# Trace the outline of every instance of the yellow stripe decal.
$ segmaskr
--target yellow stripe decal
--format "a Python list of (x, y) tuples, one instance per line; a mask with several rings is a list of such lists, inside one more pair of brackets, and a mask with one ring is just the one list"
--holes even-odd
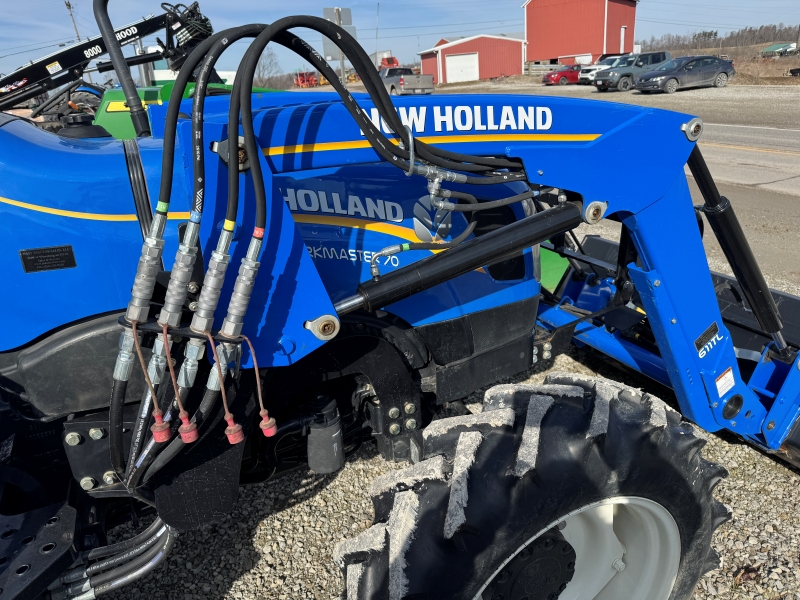
[[(492, 135), (463, 135), (418, 137), (417, 139), (426, 143), (450, 144), (455, 143), (490, 142), (590, 142), (599, 138), (602, 134), (494, 134)], [(371, 147), (368, 140), (357, 140), (359, 141), (339, 142), (315, 143), (287, 146), (277, 146), (263, 149), (263, 153), (268, 156), (275, 156), (308, 152), (317, 152), (341, 150), (363, 149)], [(391, 139), (392, 143), (397, 143), (396, 139)]]
[[(130, 110), (125, 101), (110, 101), (106, 108), (106, 113), (121, 112), (129, 112)], [(145, 109), (146, 109), (148, 105), (154, 104), (161, 105), (163, 100), (142, 100), (142, 103)]]
[[(53, 208), (36, 205), (0, 197), (0, 203), (2, 203), (38, 212), (77, 219), (113, 222), (129, 222), (138, 220), (136, 214), (101, 214), (72, 211)], [(190, 212), (173, 212), (168, 215), (168, 220), (188, 220), (190, 216)]]
[(398, 225), (388, 223), (367, 221), (353, 218), (337, 217), (316, 216), (301, 214), (293, 214), (294, 221), (297, 223), (321, 225), (359, 229), (377, 232), (389, 235), (415, 243), (421, 242), (411, 229)]

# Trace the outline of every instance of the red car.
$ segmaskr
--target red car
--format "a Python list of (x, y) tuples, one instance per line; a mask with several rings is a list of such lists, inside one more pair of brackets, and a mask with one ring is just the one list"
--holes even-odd
[(560, 84), (558, 85), (579, 84), (579, 77), (581, 69), (581, 65), (562, 65), (559, 69), (547, 73), (543, 76), (542, 83), (549, 85)]

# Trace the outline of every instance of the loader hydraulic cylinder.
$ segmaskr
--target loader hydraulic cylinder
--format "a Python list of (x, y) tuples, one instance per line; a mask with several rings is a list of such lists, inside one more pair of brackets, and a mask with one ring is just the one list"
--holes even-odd
[(468, 241), (458, 246), (394, 271), (378, 279), (361, 283), (358, 287), (356, 296), (345, 299), (335, 305), (336, 312), (341, 315), (361, 308), (370, 312), (404, 299), (461, 275), (489, 264), (501, 261), (529, 247), (547, 240), (553, 236), (574, 228), (583, 222), (581, 206), (571, 202), (564, 202), (555, 207)]
[(776, 343), (777, 350), (782, 351), (787, 347), (780, 332), (783, 327), (779, 311), (735, 213), (728, 199), (720, 195), (699, 148), (696, 145), (687, 162), (705, 201), (703, 211), (737, 280), (748, 303), (762, 330), (773, 337)]

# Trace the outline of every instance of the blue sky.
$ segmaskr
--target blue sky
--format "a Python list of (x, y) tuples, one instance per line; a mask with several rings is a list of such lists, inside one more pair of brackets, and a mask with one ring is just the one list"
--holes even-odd
[[(380, 15), (378, 20), (378, 2), (370, 0), (352, 0), (339, 3), (351, 8), (359, 40), (369, 53), (389, 49), (404, 62), (413, 60), (418, 50), (432, 47), (441, 37), (489, 33), (507, 33), (523, 31), (522, 0), (385, 0), (380, 3)], [(744, 27), (772, 23), (800, 24), (800, 0), (642, 0), (637, 11), (636, 39), (673, 32), (683, 34), (705, 29), (718, 29), (720, 33)], [(24, 63), (58, 49), (55, 45), (76, 39), (63, 0), (2, 0), (3, 10), (0, 25), (0, 73), (9, 73)], [(200, 0), (200, 8), (211, 20), (216, 30), (251, 22), (270, 22), (290, 14), (322, 15), (323, 7), (336, 5), (331, 0), (294, 0), (290, 2), (273, 2), (261, 0)], [(135, 20), (146, 14), (161, 12), (159, 1), (110, 0), (110, 12), (113, 24), (121, 25)], [(97, 34), (90, 0), (75, 0), (77, 23), (82, 36)], [(240, 43), (223, 56), (217, 68), (234, 70), (245, 47)], [(304, 66), (302, 61), (287, 51), (278, 49), (279, 62), (285, 72)], [(320, 36), (313, 32), (298, 29), (297, 33), (321, 50)], [(378, 26), (378, 39), (376, 43), (376, 22)], [(154, 38), (144, 41), (154, 44)]]

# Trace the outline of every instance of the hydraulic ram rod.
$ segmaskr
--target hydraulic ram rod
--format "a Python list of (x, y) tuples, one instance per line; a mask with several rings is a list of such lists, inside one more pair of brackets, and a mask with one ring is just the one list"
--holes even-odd
[(339, 316), (360, 309), (371, 312), (396, 302), (478, 268), (503, 260), (529, 247), (540, 243), (555, 235), (577, 227), (582, 221), (582, 211), (580, 206), (570, 202), (566, 202), (467, 242), (456, 247), (394, 271), (378, 279), (360, 283), (356, 295), (345, 299), (334, 305)]
[(748, 303), (762, 330), (773, 337), (778, 351), (783, 351), (787, 347), (781, 333), (783, 327), (779, 311), (735, 213), (728, 199), (720, 195), (699, 148), (696, 145), (687, 163), (705, 201), (703, 211), (738, 282)]

